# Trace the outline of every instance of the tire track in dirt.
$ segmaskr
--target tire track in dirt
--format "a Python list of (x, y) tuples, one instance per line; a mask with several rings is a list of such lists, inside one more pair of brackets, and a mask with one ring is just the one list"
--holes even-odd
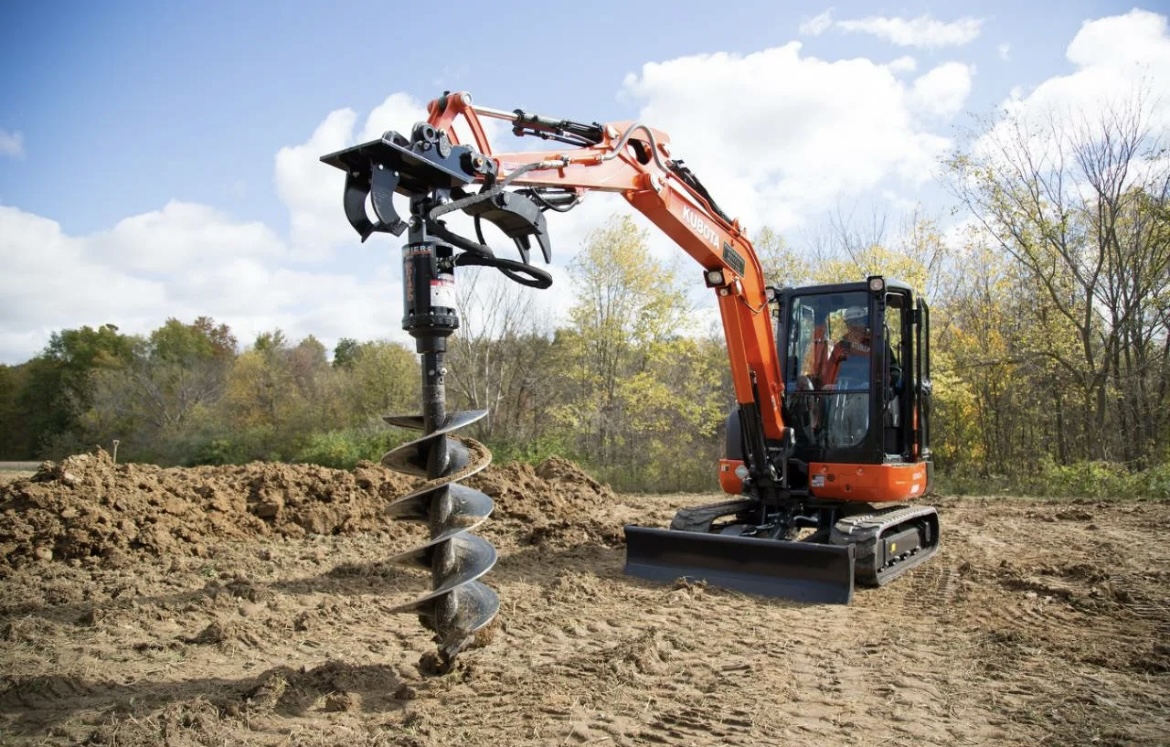
[[(1073, 505), (1047, 501), (1015, 502), (973, 501), (956, 509), (949, 543), (956, 552), (962, 607), (950, 621), (962, 623), (974, 645), (972, 656), (984, 680), (980, 696), (1014, 721), (1049, 730), (1053, 735), (1080, 743), (1093, 734), (1095, 743), (1158, 744), (1169, 727), (1165, 716), (1149, 717), (1167, 706), (1166, 687), (1134, 683), (1130, 677), (1155, 671), (1168, 672), (1165, 647), (1160, 647), (1170, 615), (1151, 595), (1164, 573), (1134, 551), (1134, 540), (1147, 531), (1148, 507), (1120, 504)], [(1102, 697), (1103, 690), (1118, 695)]]

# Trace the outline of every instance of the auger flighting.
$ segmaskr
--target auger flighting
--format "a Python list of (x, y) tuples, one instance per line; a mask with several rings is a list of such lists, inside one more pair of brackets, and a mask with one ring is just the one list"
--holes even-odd
[[(400, 519), (426, 522), (431, 533), (427, 544), (392, 558), (396, 562), (430, 568), (433, 586), (429, 593), (392, 611), (417, 613), (423, 625), (434, 632), (438, 650), (438, 672), (450, 671), (456, 657), (496, 615), (500, 604), (495, 592), (478, 580), (494, 566), (497, 551), (489, 542), (469, 532), (486, 520), (494, 507), (488, 495), (456, 482), (483, 470), (491, 461), (490, 451), (477, 442), (452, 434), (488, 414), (485, 410), (448, 412), (445, 392), (447, 339), (459, 327), (454, 288), (456, 267), (470, 265), (495, 267), (522, 284), (543, 289), (552, 283), (550, 275), (527, 264), (530, 236), (535, 236), (547, 261), (550, 254), (541, 207), (521, 193), (504, 193), (495, 180), (495, 164), (470, 146), (452, 144), (445, 133), (424, 122), (415, 126), (409, 139), (392, 130), (376, 140), (321, 157), (321, 161), (346, 171), (344, 206), (347, 217), (363, 241), (376, 232), (408, 235), (403, 250), (404, 313), (401, 326), (414, 338), (422, 367), (422, 414), (385, 417), (389, 424), (419, 431), (424, 435), (387, 453), (381, 461), (387, 468), (428, 479), (420, 488), (390, 504), (387, 513)], [(453, 234), (438, 217), (460, 208), (479, 221), (488, 219), (518, 244), (524, 263), (500, 258), (484, 244)], [(401, 220), (391, 198), (397, 193), (410, 199), (409, 221)], [(484, 185), (477, 193), (468, 194), (462, 189), (478, 179)], [(366, 213), (367, 199), (373, 207), (373, 220)]]

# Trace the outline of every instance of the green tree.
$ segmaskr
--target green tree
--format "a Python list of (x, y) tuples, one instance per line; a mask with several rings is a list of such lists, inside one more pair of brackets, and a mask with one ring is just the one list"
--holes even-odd
[(788, 287), (796, 287), (810, 283), (813, 276), (813, 269), (808, 258), (796, 252), (785, 239), (770, 227), (765, 226), (757, 234), (752, 243), (757, 254), (767, 283), (771, 286), (779, 288)]
[(116, 325), (106, 324), (95, 329), (88, 326), (53, 333), (44, 352), (23, 366), (24, 380), (16, 398), (11, 416), (20, 423), (21, 443), (13, 445), (21, 458), (61, 457), (83, 445), (77, 441), (79, 418), (89, 409), (92, 399), (95, 373), (102, 370), (118, 369), (132, 359), (135, 338), (120, 334)]
[(534, 437), (516, 408), (540, 389), (543, 368), (540, 351), (547, 348), (548, 339), (543, 322), (533, 306), (534, 292), (519, 289), (497, 272), (473, 270), (465, 274), (459, 286), (457, 305), (461, 321), (460, 329), (448, 340), (448, 393), (460, 407), (487, 410), (487, 415), (475, 424), (470, 434), (486, 442), (515, 443)]
[(676, 268), (656, 259), (647, 247), (646, 236), (628, 217), (621, 217), (594, 231), (570, 266), (577, 299), (569, 313), (574, 327), (557, 335), (556, 346), (563, 369), (565, 400), (553, 413), (575, 435), (579, 451), (586, 460), (604, 470), (611, 481), (630, 480), (644, 469), (651, 440), (676, 438), (676, 434), (663, 430), (667, 410), (693, 407), (684, 397), (671, 396), (659, 384), (664, 372), (656, 370), (663, 361), (678, 362), (669, 351), (680, 342), (691, 309)]
[(384, 415), (412, 413), (418, 410), (421, 382), (418, 356), (404, 345), (395, 342), (373, 341), (356, 345), (343, 368), (340, 389), (349, 425), (360, 426), (380, 422)]
[(119, 368), (105, 368), (94, 373), (89, 407), (79, 418), (78, 429), (84, 440), (105, 443), (118, 438), (122, 454), (128, 458), (165, 463), (183, 462), (207, 430), (214, 428), (208, 412), (221, 398), (235, 356), (236, 342), (229, 328), (201, 316), (189, 325), (171, 317), (146, 338), (135, 340), (130, 358)]
[(20, 408), (19, 398), (22, 391), (27, 384), (29, 366), (27, 364), (16, 366), (0, 365), (0, 460), (17, 460), (29, 458), (31, 454), (30, 444), (33, 440)]
[[(1166, 241), (1164, 212), (1170, 184), (1170, 166), (1165, 145), (1150, 127), (1151, 108), (1140, 96), (1127, 103), (1107, 107), (1096, 121), (1014, 111), (988, 124), (976, 142), (950, 159), (951, 188), (997, 247), (1011, 257), (1040, 299), (1034, 304), (1035, 328), (1042, 333), (1040, 350), (1065, 380), (1070, 402), (1055, 401), (1071, 415), (1062, 425), (1072, 435), (1067, 454), (1074, 458), (1123, 458), (1140, 464), (1152, 456), (1166, 429), (1165, 400), (1150, 396), (1164, 372), (1155, 369), (1168, 328), (1158, 305), (1170, 286), (1170, 248)], [(1054, 392), (1054, 398), (1064, 397), (1064, 386)]]
[(228, 427), (230, 435), (221, 439), (225, 447), (214, 449), (216, 459), (226, 458), (235, 461), (246, 459), (284, 460), (293, 458), (315, 433), (330, 431), (347, 425), (341, 380), (343, 372), (332, 368), (327, 361), (325, 347), (311, 335), (292, 346), (283, 332), (278, 329), (259, 334), (252, 348), (240, 354), (230, 372), (216, 418)]
[(639, 489), (676, 490), (714, 489), (717, 485), (716, 465), (722, 454), (723, 440), (721, 436), (732, 397), (726, 347), (722, 340), (712, 338), (674, 337), (651, 344), (641, 368), (633, 373), (618, 389), (627, 441), (633, 448), (635, 457), (629, 460), (629, 471), (618, 476), (618, 483)]
[(335, 346), (333, 361), (332, 365), (337, 368), (351, 368), (359, 352), (360, 344), (356, 339), (350, 338), (341, 338)]

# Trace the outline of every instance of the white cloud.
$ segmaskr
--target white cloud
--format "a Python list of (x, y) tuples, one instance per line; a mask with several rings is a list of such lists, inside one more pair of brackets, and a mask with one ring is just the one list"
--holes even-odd
[[(208, 206), (174, 201), (90, 235), (69, 236), (54, 222), (9, 207), (0, 212), (0, 254), (8, 269), (0, 283), (0, 361), (17, 362), (36, 354), (53, 330), (110, 322), (128, 333), (147, 333), (171, 316), (187, 321), (204, 314), (229, 325), (244, 344), (263, 331), (281, 327), (293, 340), (313, 333), (329, 347), (340, 337), (402, 339), (399, 239), (381, 234), (360, 246), (341, 209), (343, 174), (320, 163), (321, 155), (379, 135), (386, 129), (405, 131), (425, 116), (423, 106), (404, 94), (394, 94), (363, 119), (350, 108), (329, 112), (304, 142), (279, 149), (274, 160), (274, 184), (291, 217), (288, 235), (257, 222), (238, 219)], [(796, 43), (746, 56), (715, 54), (651, 63), (626, 79), (620, 94), (640, 108), (641, 120), (672, 133), (676, 153), (698, 173), (727, 212), (745, 219), (747, 228), (795, 226), (842, 195), (863, 193), (881, 183), (916, 184), (928, 176), (947, 140), (916, 124), (912, 89), (897, 77), (914, 66), (908, 58), (884, 65), (864, 60), (830, 62), (804, 57)], [(634, 212), (619, 196), (595, 194), (571, 214), (550, 216), (556, 288), (548, 292), (531, 291), (542, 314), (560, 320), (573, 299), (565, 268), (589, 232), (614, 214)], [(637, 223), (649, 228), (651, 250), (663, 260), (682, 257), (668, 239), (638, 214)], [(501, 123), (487, 122), (498, 149), (517, 148)], [(710, 104), (730, 98), (745, 103), (735, 112)], [(516, 254), (498, 234), (490, 243), (508, 257)], [(336, 262), (336, 249), (346, 248), (344, 263)]]
[(361, 339), (404, 338), (399, 328), (401, 288), (397, 255), (384, 252), (357, 252), (343, 270), (322, 266), (296, 267), (273, 231), (260, 224), (234, 221), (206, 206), (172, 202), (161, 210), (125, 219), (108, 231), (82, 236), (68, 236), (56, 222), (7, 206), (0, 206), (0, 258), (6, 269), (0, 276), (0, 363), (19, 363), (39, 353), (55, 330), (113, 323), (125, 334), (146, 334), (171, 317), (190, 322), (204, 314), (230, 326), (242, 344), (249, 344), (257, 334), (280, 326), (293, 341), (312, 333), (330, 346), (342, 335)]
[(290, 212), (290, 243), (294, 256), (303, 259), (321, 259), (329, 257), (337, 246), (353, 241), (355, 234), (344, 218), (341, 208), (345, 174), (320, 162), (320, 156), (363, 142), (378, 138), (387, 130), (395, 129), (408, 134), (415, 122), (426, 119), (426, 109), (407, 94), (395, 93), (370, 112), (358, 136), (353, 137), (358, 115), (351, 109), (334, 110), (324, 119), (305, 143), (280, 149), (275, 158), (275, 180), (278, 193)]
[[(19, 363), (39, 353), (55, 330), (113, 323), (125, 334), (147, 334), (171, 317), (190, 322), (204, 314), (230, 326), (243, 346), (251, 343), (259, 333), (280, 327), (292, 341), (313, 334), (330, 348), (340, 338), (410, 340), (401, 329), (402, 305), (400, 240), (381, 233), (362, 246), (342, 212), (343, 173), (320, 162), (320, 155), (380, 136), (387, 129), (409, 132), (414, 123), (425, 118), (425, 109), (404, 94), (394, 94), (369, 113), (354, 137), (360, 117), (349, 108), (328, 113), (305, 142), (279, 149), (274, 160), (274, 183), (291, 219), (287, 238), (261, 222), (240, 220), (207, 205), (171, 201), (159, 209), (123, 219), (107, 230), (76, 236), (67, 235), (55, 221), (0, 204), (0, 295), (0, 363)], [(334, 249), (347, 249), (343, 262), (335, 262)], [(568, 287), (561, 270), (560, 288)]]
[(1001, 61), (1010, 61), (1011, 45), (1005, 42), (998, 45), (997, 52)]
[(917, 61), (913, 57), (907, 56), (902, 56), (886, 64), (886, 66), (891, 72), (898, 73), (908, 73), (913, 72), (917, 69), (918, 65)]
[(1066, 50), (1066, 56), (1075, 69), (1069, 74), (1050, 78), (1029, 91), (1017, 87), (1003, 104), (1004, 109), (1025, 118), (1069, 120), (1094, 122), (1107, 108), (1130, 105), (1140, 94), (1148, 110), (1150, 127), (1170, 136), (1170, 75), (1170, 38), (1166, 16), (1135, 9), (1126, 14), (1085, 22)]
[[(19, 363), (40, 351), (53, 330), (112, 322), (128, 333), (147, 333), (172, 316), (186, 321), (205, 314), (230, 325), (244, 344), (262, 331), (280, 327), (294, 340), (312, 333), (330, 347), (340, 337), (402, 339), (399, 239), (380, 234), (362, 247), (340, 209), (343, 174), (320, 163), (319, 156), (390, 129), (405, 131), (424, 116), (422, 104), (396, 93), (363, 118), (349, 108), (328, 113), (304, 142), (281, 148), (274, 158), (274, 184), (290, 215), (288, 233), (202, 205), (173, 201), (89, 235), (67, 235), (57, 223), (12, 207), (0, 207), (0, 362)], [(767, 224), (783, 232), (810, 224), (835, 205), (872, 194), (903, 200), (934, 173), (937, 158), (951, 147), (938, 121), (959, 112), (971, 90), (973, 68), (956, 62), (943, 63), (913, 78), (917, 62), (906, 56), (884, 64), (863, 58), (829, 61), (806, 56), (797, 42), (747, 55), (717, 53), (649, 63), (625, 79), (618, 94), (638, 120), (672, 134), (672, 151), (698, 174), (722, 208), (754, 231)], [(1170, 77), (1156, 73), (1170, 68), (1170, 41), (1163, 16), (1136, 11), (1125, 15), (1086, 23), (1066, 51), (1075, 70), (1014, 96), (1007, 107), (1047, 108), (1099, 104), (1111, 94), (1145, 81), (1163, 119), (1170, 119)], [(619, 196), (595, 194), (571, 214), (550, 216), (557, 286), (549, 292), (516, 289), (533, 295), (541, 312), (558, 319), (573, 299), (564, 268), (589, 232), (613, 214), (633, 212)], [(659, 230), (649, 230), (652, 252), (664, 259), (681, 256)], [(489, 122), (498, 147), (512, 149), (504, 125)], [(504, 241), (491, 241), (506, 256), (515, 256)], [(345, 247), (344, 261), (335, 262), (336, 249)]]
[(0, 256), (6, 271), (0, 274), (0, 342), (18, 341), (27, 345), (35, 340), (34, 348), (0, 348), (0, 362), (16, 363), (28, 358), (47, 343), (51, 332), (66, 326), (97, 325), (109, 322), (120, 324), (126, 319), (137, 319), (156, 314), (164, 306), (166, 295), (164, 283), (149, 278), (135, 277), (95, 257), (87, 241), (65, 235), (56, 222), (7, 206), (0, 206)]
[(825, 32), (831, 27), (833, 23), (831, 11), (826, 11), (802, 22), (799, 28), (799, 33), (803, 35), (817, 36)]
[[(767, 224), (781, 231), (797, 225), (844, 196), (860, 194), (889, 179), (902, 180), (914, 186), (929, 178), (936, 158), (948, 147), (949, 140), (919, 125), (910, 106), (912, 95), (893, 73), (906, 69), (902, 61), (890, 68), (862, 58), (832, 62), (802, 56), (800, 43), (791, 44), (745, 56), (723, 54), (700, 55), (644, 65), (639, 75), (629, 75), (622, 86), (625, 97), (641, 104), (640, 120), (671, 133), (673, 151), (699, 175), (724, 210), (742, 219), (751, 231)], [(711, 102), (732, 100), (741, 103), (735, 108), (718, 107)]]
[(25, 152), (23, 142), (23, 135), (19, 132), (11, 132), (0, 128), (0, 156), (4, 156), (16, 158), (24, 158)]
[(1120, 71), (1136, 66), (1164, 76), (1170, 68), (1170, 50), (1167, 43), (1167, 17), (1148, 11), (1135, 9), (1124, 15), (1110, 17), (1084, 22), (1081, 29), (1067, 48), (1066, 54), (1069, 61), (1082, 68), (1105, 67)]
[(426, 106), (404, 93), (394, 93), (371, 111), (361, 132), (355, 142), (359, 143), (378, 138), (387, 130), (395, 130), (408, 136), (414, 124), (427, 118)]
[(972, 89), (973, 66), (955, 62), (947, 62), (932, 69), (914, 81), (910, 97), (911, 106), (916, 110), (930, 116), (943, 117), (950, 117), (960, 112)]
[[(964, 17), (952, 22), (939, 21), (927, 14), (912, 19), (874, 16), (858, 19), (832, 21), (831, 26), (842, 31), (870, 34), (896, 45), (931, 49), (943, 47), (964, 45), (979, 37), (983, 20), (970, 17)], [(822, 32), (829, 27), (827, 13), (818, 26)]]
[(290, 241), (299, 254), (307, 256), (327, 256), (331, 249), (354, 235), (345, 220), (338, 221), (345, 174), (320, 162), (320, 156), (352, 145), (352, 133), (357, 114), (348, 108), (331, 112), (321, 123), (305, 143), (280, 149), (275, 158), (275, 182), (278, 194), (290, 211)]
[(259, 222), (237, 222), (209, 206), (172, 201), (161, 209), (122, 220), (110, 231), (99, 233), (87, 239), (87, 250), (108, 266), (145, 274), (177, 273), (200, 264), (211, 264), (239, 258), (257, 258), (266, 257), (278, 260), (287, 255), (283, 243), (271, 229)]
[(970, 146), (977, 156), (996, 162), (1018, 158), (1024, 150), (1037, 168), (1045, 172), (1063, 170), (1059, 187), (1070, 195), (1091, 199), (1091, 186), (1078, 178), (1080, 170), (1069, 152), (1090, 139), (1099, 142), (1105, 127), (1135, 125), (1145, 139), (1126, 170), (1127, 185), (1138, 184), (1166, 166), (1165, 162), (1148, 159), (1147, 147), (1170, 140), (1170, 78), (1163, 73), (1170, 69), (1170, 37), (1166, 17), (1136, 9), (1126, 14), (1085, 22), (1065, 51), (1073, 72), (1047, 79), (1030, 90), (1016, 86), (1001, 105), (1004, 117)]

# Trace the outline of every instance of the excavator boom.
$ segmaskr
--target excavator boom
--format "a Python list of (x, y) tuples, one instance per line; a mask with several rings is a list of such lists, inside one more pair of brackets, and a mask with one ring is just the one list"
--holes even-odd
[[(453, 134), (455, 122), (464, 122), (478, 151), (498, 164), (498, 175), (514, 186), (582, 195), (588, 192), (617, 192), (658, 227), (703, 268), (705, 284), (716, 291), (728, 346), (733, 385), (737, 401), (762, 409), (760, 420), (767, 439), (784, 439), (781, 409), (782, 385), (763, 272), (755, 252), (738, 222), (721, 211), (695, 176), (681, 162), (670, 159), (669, 135), (640, 123), (627, 121), (589, 125), (517, 111), (510, 112), (473, 105), (469, 93), (450, 93), (428, 104), (430, 126)], [(578, 145), (571, 149), (494, 153), (480, 117), (506, 120), (512, 124), (514, 134), (549, 137)]]

